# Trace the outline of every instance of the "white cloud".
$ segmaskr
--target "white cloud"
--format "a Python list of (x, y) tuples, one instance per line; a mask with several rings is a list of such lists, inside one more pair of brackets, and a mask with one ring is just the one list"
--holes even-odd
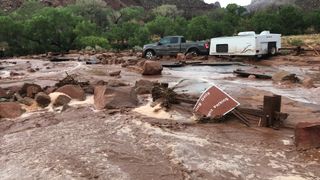
[(226, 7), (227, 5), (231, 3), (235, 3), (239, 5), (246, 6), (244, 5), (249, 5), (251, 2), (251, 0), (203, 0), (207, 3), (216, 3), (214, 2), (219, 1), (222, 7)]

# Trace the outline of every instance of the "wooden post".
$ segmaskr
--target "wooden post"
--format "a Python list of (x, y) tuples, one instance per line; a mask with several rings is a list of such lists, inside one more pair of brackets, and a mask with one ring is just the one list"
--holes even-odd
[(272, 127), (274, 125), (275, 117), (275, 112), (281, 112), (281, 96), (275, 95), (273, 96), (265, 96), (264, 98), (264, 102), (263, 109), (265, 116), (265, 122), (261, 124), (263, 125), (261, 126)]

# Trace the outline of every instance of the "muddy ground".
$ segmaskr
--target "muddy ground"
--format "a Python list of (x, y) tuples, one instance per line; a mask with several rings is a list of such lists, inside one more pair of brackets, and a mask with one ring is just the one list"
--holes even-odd
[[(297, 151), (294, 144), (294, 126), (299, 122), (314, 122), (319, 121), (320, 113), (320, 57), (310, 56), (293, 56), (289, 55), (274, 57), (266, 60), (254, 61), (244, 59), (240, 60), (247, 66), (238, 65), (221, 67), (197, 66), (187, 66), (179, 68), (165, 68), (161, 76), (142, 76), (131, 68), (124, 68), (119, 65), (87, 65), (83, 62), (76, 61), (58, 62), (50, 62), (44, 59), (10, 59), (1, 61), (7, 61), (5, 69), (0, 70), (0, 81), (1, 87), (8, 87), (16, 85), (21, 85), (26, 82), (32, 82), (44, 86), (53, 85), (65, 76), (65, 72), (76, 74), (78, 79), (92, 81), (116, 79), (132, 85), (139, 79), (143, 79), (167, 82), (172, 86), (183, 80), (177, 88), (177, 92), (198, 95), (212, 84), (218, 85), (241, 103), (244, 107), (258, 107), (262, 105), (264, 95), (278, 94), (283, 96), (282, 111), (290, 115), (280, 130), (276, 130), (254, 126), (250, 128), (246, 127), (237, 120), (233, 119), (223, 123), (196, 124), (188, 111), (193, 107), (180, 105), (174, 112), (164, 113), (166, 119), (156, 118), (147, 113), (141, 114), (139, 110), (133, 109), (124, 109), (117, 111), (106, 110), (100, 111), (95, 110), (92, 101), (92, 96), (87, 95), (87, 100), (83, 102), (72, 102), (70, 108), (60, 113), (47, 109), (27, 112), (23, 116), (16, 119), (0, 119), (0, 179), (286, 179), (320, 179), (320, 150)], [(269, 80), (250, 79), (237, 77), (232, 73), (236, 68), (249, 69), (254, 67), (271, 72), (284, 70), (295, 73), (300, 77), (309, 76), (314, 78), (315, 88), (306, 88), (298, 84), (276, 84)], [(107, 75), (109, 71), (122, 70), (120, 78), (111, 77)], [(143, 96), (140, 104), (142, 108), (148, 101), (149, 97)], [(10, 77), (10, 71), (24, 73), (20, 76)], [(40, 68), (36, 73), (30, 73), (26, 70), (30, 68)], [(170, 58), (162, 61), (172, 61)], [(12, 65), (8, 62), (18, 62)]]

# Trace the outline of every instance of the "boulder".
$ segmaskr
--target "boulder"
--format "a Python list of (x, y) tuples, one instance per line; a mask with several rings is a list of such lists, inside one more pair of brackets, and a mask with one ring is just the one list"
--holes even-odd
[(52, 86), (47, 86), (44, 88), (44, 92), (47, 94), (53, 93), (57, 88), (54, 86), (50, 87)]
[(121, 70), (117, 70), (119, 71), (114, 71), (109, 73), (109, 76), (119, 76), (121, 72)]
[(109, 80), (107, 84), (112, 87), (116, 87), (127, 86), (129, 85), (119, 80)]
[(64, 106), (68, 105), (68, 104), (71, 100), (72, 99), (68, 96), (62, 93), (58, 93), (60, 94), (57, 94), (57, 96), (54, 101), (53, 104), (54, 107)]
[(25, 83), (20, 90), (19, 93), (22, 97), (27, 97), (34, 98), (36, 94), (43, 91), (41, 87), (42, 86), (36, 85), (38, 84), (33, 84)]
[(143, 66), (142, 71), (142, 75), (161, 75), (163, 69), (162, 65), (158, 62), (154, 61), (146, 61)]
[(0, 118), (16, 118), (20, 116), (24, 113), (24, 111), (19, 103), (13, 102), (2, 102), (4, 103), (0, 103)]
[(94, 87), (91, 85), (86, 85), (88, 86), (84, 86), (83, 89), (84, 90), (86, 94), (94, 94)]
[(55, 92), (59, 92), (63, 93), (67, 95), (73, 99), (80, 100), (80, 101), (84, 101), (86, 97), (85, 94), (84, 90), (79, 86), (77, 85), (65, 85), (61, 87), (56, 90)]
[(94, 104), (96, 108), (96, 109), (100, 110), (105, 109), (113, 109), (128, 108), (132, 108), (137, 106), (138, 102), (137, 94), (135, 92), (132, 87), (116, 87), (118, 88), (110, 87), (105, 85), (103, 86), (97, 86), (95, 87), (94, 98)]
[(14, 96), (16, 100), (20, 103), (25, 105), (30, 106), (35, 103), (34, 99), (33, 99), (29, 97), (20, 97), (22, 96), (18, 93), (15, 93)]
[(35, 100), (40, 107), (44, 108), (48, 106), (51, 102), (51, 100), (50, 96), (43, 92), (38, 93), (35, 97)]
[(298, 123), (295, 129), (295, 141), (296, 147), (300, 150), (305, 150), (315, 148), (319, 148), (320, 146), (320, 122), (314, 123), (308, 123), (304, 122), (306, 123)]
[(136, 93), (140, 95), (141, 94), (151, 94), (152, 89), (154, 85), (154, 82), (146, 80), (138, 80), (140, 81), (136, 81), (134, 88), (135, 88)]
[(303, 79), (302, 84), (303, 86), (307, 88), (311, 88), (315, 87), (313, 79), (309, 77), (307, 77)]
[(286, 71), (281, 71), (276, 73), (272, 76), (272, 80), (276, 82), (289, 81), (294, 83), (299, 82), (299, 80), (296, 75), (296, 74), (291, 73)]

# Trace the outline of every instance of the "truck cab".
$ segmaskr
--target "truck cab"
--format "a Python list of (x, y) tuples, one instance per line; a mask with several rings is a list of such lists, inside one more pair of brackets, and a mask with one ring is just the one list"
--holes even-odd
[(174, 56), (178, 54), (179, 53), (192, 53), (197, 55), (204, 54), (208, 54), (209, 50), (209, 46), (205, 44), (206, 43), (202, 41), (196, 42), (187, 42), (185, 38), (182, 36), (167, 36), (163, 38), (159, 41), (159, 42), (151, 44), (144, 45), (143, 50), (143, 54), (145, 58), (150, 59), (151, 59), (156, 56), (163, 56), (167, 55), (170, 56)]

